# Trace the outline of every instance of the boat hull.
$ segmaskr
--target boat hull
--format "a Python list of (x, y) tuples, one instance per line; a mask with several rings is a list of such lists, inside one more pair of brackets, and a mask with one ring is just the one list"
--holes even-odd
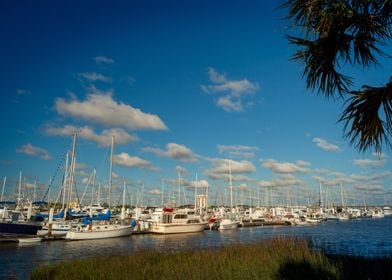
[(199, 232), (205, 231), (204, 230), (208, 224), (207, 222), (203, 222), (201, 223), (180, 224), (172, 223), (167, 224), (161, 223), (152, 223), (151, 227), (150, 232), (154, 233), (165, 234), (188, 233), (192, 233)]
[(220, 223), (219, 228), (217, 229), (222, 230), (236, 229), (239, 225), (239, 221), (230, 221), (222, 220)]
[(40, 236), (44, 236), (61, 237), (65, 237), (66, 233), (71, 230), (71, 223), (67, 222), (55, 222), (51, 224), (52, 225), (46, 224), (44, 225), (41, 230), (38, 230), (37, 235)]
[(21, 243), (26, 244), (37, 243), (42, 241), (42, 238), (40, 237), (33, 237), (31, 238), (18, 238), (18, 242)]
[(42, 226), (37, 224), (25, 223), (14, 223), (0, 222), (0, 233), (10, 233), (15, 234), (32, 235), (36, 235), (38, 230), (42, 229)]
[(86, 240), (99, 239), (110, 238), (121, 237), (131, 235), (133, 231), (133, 227), (130, 225), (100, 225), (102, 226), (97, 226), (91, 229), (92, 230), (87, 229), (78, 231), (68, 231), (65, 236), (65, 240)]

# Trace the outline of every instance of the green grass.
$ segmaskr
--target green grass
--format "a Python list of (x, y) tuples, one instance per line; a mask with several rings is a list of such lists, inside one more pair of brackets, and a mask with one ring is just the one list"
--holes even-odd
[(90, 258), (68, 261), (36, 269), (30, 276), (31, 279), (184, 279), (188, 280), (201, 279), (313, 279), (391, 279), (392, 258), (368, 259), (358, 257), (338, 256), (327, 256), (321, 252), (313, 249), (306, 240), (279, 238), (248, 245), (237, 245), (214, 249), (209, 249), (175, 252), (161, 252), (151, 251), (139, 252), (128, 255)]

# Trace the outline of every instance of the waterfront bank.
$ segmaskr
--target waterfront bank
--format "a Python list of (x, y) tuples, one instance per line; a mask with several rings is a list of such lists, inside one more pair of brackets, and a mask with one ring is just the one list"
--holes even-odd
[(391, 279), (392, 257), (378, 258), (369, 258), (349, 256), (328, 256), (318, 250), (313, 250), (311, 243), (304, 239), (286, 238), (276, 238), (259, 242), (254, 244), (226, 246), (218, 249), (188, 250), (180, 252), (161, 251), (157, 252), (152, 249), (142, 252), (121, 256), (116, 255), (112, 256), (88, 258), (89, 259), (66, 261), (53, 265), (41, 267), (32, 272), (31, 279), (125, 279), (131, 277), (135, 279), (181, 279), (185, 277), (189, 279)]

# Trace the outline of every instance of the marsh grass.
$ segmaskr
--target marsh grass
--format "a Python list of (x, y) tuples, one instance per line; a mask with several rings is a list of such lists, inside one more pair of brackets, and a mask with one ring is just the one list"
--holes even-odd
[[(199, 279), (343, 279), (384, 279), (380, 276), (390, 275), (392, 260), (388, 258), (381, 261), (377, 259), (369, 260), (357, 257), (328, 257), (320, 251), (313, 250), (309, 242), (303, 239), (283, 238), (278, 238), (247, 245), (236, 245), (213, 249), (190, 250), (171, 252), (151, 251), (138, 252), (127, 255), (123, 255), (91, 258), (82, 260), (78, 259), (38, 268), (30, 274), (30, 279), (184, 279), (188, 280)], [(377, 264), (377, 269), (372, 268)]]

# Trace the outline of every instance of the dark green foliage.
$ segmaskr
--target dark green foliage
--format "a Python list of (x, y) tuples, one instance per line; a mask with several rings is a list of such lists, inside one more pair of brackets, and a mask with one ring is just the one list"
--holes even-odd
[[(347, 102), (347, 107), (339, 120), (345, 123), (346, 137), (361, 151), (373, 148), (380, 152), (383, 143), (391, 147), (390, 137), (392, 124), (391, 105), (391, 97), (389, 83), (384, 87), (379, 88), (364, 86), (362, 91), (352, 91), (353, 78), (341, 73), (341, 66), (348, 64), (357, 67), (367, 68), (379, 64), (377, 57), (388, 56), (380, 49), (392, 38), (392, 1), (382, 0), (288, 0), (282, 2), (281, 7), (287, 10), (288, 17), (292, 22), (292, 27), (303, 36), (288, 36), (289, 42), (299, 48), (292, 56), (292, 60), (298, 61), (304, 64), (303, 76), (306, 80), (306, 84), (309, 89), (314, 90), (328, 97), (337, 96), (343, 97), (347, 94), (355, 94)], [(379, 118), (381, 109), (384, 121)], [(368, 103), (372, 108), (366, 109)]]

